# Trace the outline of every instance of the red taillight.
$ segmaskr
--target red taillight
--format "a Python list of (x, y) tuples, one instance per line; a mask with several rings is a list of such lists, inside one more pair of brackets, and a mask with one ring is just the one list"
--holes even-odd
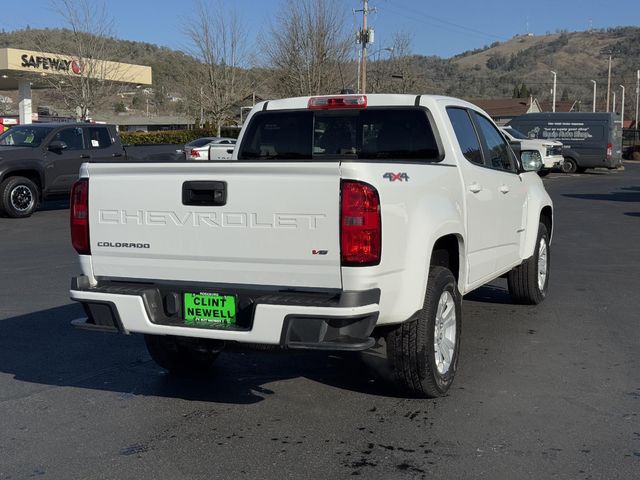
[(343, 266), (363, 266), (376, 265), (380, 262), (381, 252), (381, 223), (379, 195), (374, 187), (365, 183), (353, 181), (343, 181), (341, 185), (341, 262)]
[(90, 254), (89, 227), (88, 206), (89, 182), (86, 177), (75, 182), (72, 188), (70, 204), (70, 225), (72, 245), (79, 254), (84, 255)]
[(365, 108), (367, 105), (367, 97), (364, 95), (350, 95), (346, 96), (320, 97), (313, 97), (308, 100), (308, 109), (318, 109), (322, 110), (348, 108)]
[(610, 161), (612, 156), (612, 147), (613, 147), (611, 143), (610, 142), (607, 146), (607, 151), (606, 155), (607, 157), (607, 161)]
[(190, 156), (193, 157), (198, 158), (200, 157), (200, 153), (199, 151), (195, 149), (191, 149)]

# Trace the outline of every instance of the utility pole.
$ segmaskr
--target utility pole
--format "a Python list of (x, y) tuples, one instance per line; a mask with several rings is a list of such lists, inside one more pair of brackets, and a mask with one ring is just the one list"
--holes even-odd
[(367, 22), (368, 14), (373, 11), (375, 12), (375, 9), (369, 9), (368, 0), (363, 0), (363, 8), (360, 10), (355, 10), (355, 12), (362, 12), (363, 16), (363, 20), (362, 29), (358, 33), (357, 40), (361, 45), (360, 63), (358, 72), (359, 74), (359, 93), (366, 93), (366, 85), (367, 81), (366, 74), (367, 46), (369, 43), (373, 43), (373, 30), (368, 27)]
[(607, 104), (606, 111), (609, 112), (610, 110), (610, 102), (609, 104), (610, 97), (611, 77), (612, 58), (609, 54), (608, 73), (607, 96)]
[(591, 81), (593, 84), (593, 110), (591, 111), (595, 112), (596, 110), (596, 99), (597, 83), (595, 80), (591, 80)]
[(551, 71), (551, 72), (553, 75), (553, 100), (552, 111), (555, 112), (556, 110), (556, 85), (557, 75), (555, 71)]
[(620, 86), (622, 90), (621, 105), (621, 128), (624, 128), (624, 120), (625, 100), (625, 88), (622, 84)]

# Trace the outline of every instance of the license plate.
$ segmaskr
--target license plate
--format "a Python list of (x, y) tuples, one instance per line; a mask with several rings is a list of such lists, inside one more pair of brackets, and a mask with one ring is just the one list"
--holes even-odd
[(236, 324), (236, 300), (235, 296), (229, 295), (221, 295), (213, 293), (184, 293), (184, 317), (186, 325), (203, 326), (231, 326)]

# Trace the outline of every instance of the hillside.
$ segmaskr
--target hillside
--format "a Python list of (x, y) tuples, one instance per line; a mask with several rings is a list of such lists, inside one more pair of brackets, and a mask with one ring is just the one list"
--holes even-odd
[[(636, 70), (640, 65), (640, 28), (625, 27), (614, 29), (586, 32), (560, 33), (543, 36), (520, 36), (479, 51), (460, 54), (450, 60), (465, 78), (475, 80), (480, 88), (466, 96), (510, 96), (515, 85), (522, 82), (541, 100), (549, 100), (552, 83), (551, 70), (556, 71), (558, 80), (557, 93), (559, 99), (562, 95), (571, 100), (578, 100), (591, 104), (592, 90), (591, 79), (598, 81), (600, 102), (605, 102), (608, 60), (608, 55), (612, 54), (612, 86), (619, 90), (619, 84), (625, 84), (628, 93), (635, 91)], [(455, 94), (463, 94), (456, 88)]]
[[(558, 33), (541, 36), (520, 36), (447, 59), (431, 56), (415, 55), (403, 58), (405, 67), (410, 66), (404, 80), (380, 81), (380, 89), (387, 91), (402, 91), (428, 93), (440, 93), (469, 98), (489, 98), (512, 97), (516, 86), (524, 84), (529, 93), (544, 102), (551, 99), (552, 76), (550, 70), (556, 71), (558, 75), (557, 97), (582, 102), (587, 109), (591, 107), (592, 89), (591, 79), (597, 80), (600, 109), (604, 106), (606, 91), (607, 63), (609, 52), (613, 55), (612, 86), (619, 92), (619, 84), (627, 86), (627, 108), (634, 108), (636, 70), (640, 65), (640, 28), (622, 27), (590, 32)], [(170, 102), (168, 98), (181, 98), (185, 77), (197, 61), (185, 53), (146, 43), (128, 41), (113, 38), (113, 60), (152, 66), (154, 80), (153, 113), (185, 113), (181, 102)], [(0, 32), (0, 47), (37, 49), (37, 36), (46, 35), (48, 48), (53, 52), (64, 52), (68, 47), (68, 36), (63, 29), (36, 30), (26, 29), (13, 32)], [(129, 96), (111, 99), (105, 108), (112, 113), (116, 103), (122, 102), (128, 110), (142, 112), (147, 103), (141, 92), (132, 91)], [(270, 98), (269, 78), (272, 72), (262, 69), (247, 72), (253, 77), (260, 79), (260, 96)], [(376, 71), (390, 79), (392, 74), (397, 75), (392, 64), (383, 68), (383, 63), (369, 62), (370, 78), (375, 78)], [(57, 105), (55, 97), (44, 91), (34, 93), (34, 105)], [(420, 45), (414, 45), (413, 50), (420, 50)], [(346, 78), (346, 85), (355, 80)], [(372, 81), (369, 90), (376, 89)], [(356, 71), (349, 66), (346, 71)]]

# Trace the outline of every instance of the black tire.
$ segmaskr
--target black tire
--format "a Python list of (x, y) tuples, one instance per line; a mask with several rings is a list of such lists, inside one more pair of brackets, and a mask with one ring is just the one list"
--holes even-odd
[(147, 349), (152, 359), (160, 366), (174, 375), (184, 377), (201, 376), (209, 373), (223, 346), (221, 342), (183, 337), (152, 335), (144, 335)]
[(16, 176), (5, 179), (0, 185), (0, 208), (7, 216), (15, 218), (21, 218), (30, 216), (39, 205), (39, 191), (37, 185), (29, 179), (24, 177)]
[[(397, 325), (386, 334), (387, 354), (394, 380), (402, 390), (413, 396), (432, 398), (444, 395), (451, 386), (458, 366), (461, 326), (461, 300), (455, 278), (449, 269), (439, 266), (432, 266), (429, 273), (424, 303), (416, 319)], [(451, 327), (455, 335), (453, 342), (453, 349), (448, 367), (439, 370), (436, 358), (436, 349), (434, 342), (436, 335), (436, 317), (441, 299), (445, 292), (449, 292), (452, 303), (449, 307), (455, 312), (455, 326)]]
[[(534, 255), (509, 272), (507, 277), (508, 289), (515, 304), (535, 305), (541, 303), (545, 298), (547, 294), (550, 273), (551, 257), (548, 229), (544, 223), (540, 223), (539, 226)], [(540, 288), (539, 279), (539, 260), (542, 248), (540, 243), (544, 241), (546, 256), (546, 273), (542, 288)]]
[(565, 157), (563, 162), (561, 166), (561, 169), (563, 173), (576, 173), (578, 167), (577, 163), (573, 158), (569, 157)]

